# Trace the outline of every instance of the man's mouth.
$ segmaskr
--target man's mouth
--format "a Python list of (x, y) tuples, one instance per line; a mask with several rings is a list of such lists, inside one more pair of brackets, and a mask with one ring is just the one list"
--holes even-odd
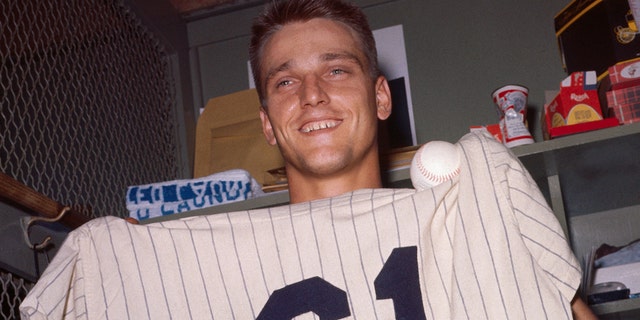
[(299, 130), (304, 133), (309, 133), (315, 131), (332, 128), (338, 125), (340, 121), (332, 120), (324, 120), (322, 121), (318, 121), (307, 123)]

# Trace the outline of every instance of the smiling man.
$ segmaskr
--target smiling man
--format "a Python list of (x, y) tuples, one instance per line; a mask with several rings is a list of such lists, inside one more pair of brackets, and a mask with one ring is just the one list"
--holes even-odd
[(279, 147), (286, 162), (286, 170), (289, 184), (294, 187), (290, 189), (291, 202), (295, 203), (334, 196), (356, 189), (381, 187), (377, 137), (378, 120), (385, 120), (391, 114), (391, 101), (389, 87), (385, 78), (370, 70), (372, 63), (361, 49), (361, 41), (356, 33), (345, 24), (324, 18), (314, 18), (308, 21), (294, 22), (283, 26), (264, 43), (261, 49), (261, 61), (258, 74), (263, 105), (260, 113), (268, 142)]
[[(461, 154), (459, 175), (427, 190), (382, 188), (377, 145), (377, 123), (390, 115), (391, 103), (388, 83), (378, 70), (374, 39), (363, 12), (358, 7), (334, 0), (294, 0), (273, 2), (255, 22), (249, 54), (262, 107), (260, 112), (267, 141), (279, 147), (285, 159), (292, 205), (193, 217), (147, 225), (134, 225), (114, 216), (95, 219), (70, 233), (49, 267), (21, 305), (22, 318), (157, 319), (473, 319), (572, 319), (572, 303), (580, 282), (581, 271), (558, 222), (536, 184), (518, 159), (488, 133), (469, 133), (454, 144)], [(588, 320), (589, 309), (578, 299), (573, 304), (575, 315)]]

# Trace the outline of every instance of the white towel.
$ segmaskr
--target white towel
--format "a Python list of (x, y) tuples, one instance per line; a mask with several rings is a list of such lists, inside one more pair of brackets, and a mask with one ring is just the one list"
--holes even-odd
[(131, 217), (140, 221), (145, 219), (203, 208), (211, 206), (254, 198), (263, 194), (261, 187), (248, 171), (240, 169), (234, 169), (195, 179), (176, 180), (128, 187), (126, 198), (126, 205)]

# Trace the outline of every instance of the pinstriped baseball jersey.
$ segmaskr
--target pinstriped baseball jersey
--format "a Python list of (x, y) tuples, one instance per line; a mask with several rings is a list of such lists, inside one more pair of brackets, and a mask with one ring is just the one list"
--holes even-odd
[(49, 267), (21, 305), (22, 316), (37, 319), (41, 316), (95, 319), (465, 319), (554, 319), (571, 318), (570, 302), (579, 285), (580, 270), (558, 223), (535, 184), (519, 161), (503, 146), (484, 134), (470, 133), (457, 142), (463, 154), (461, 173), (451, 181), (421, 192), (408, 189), (373, 189), (359, 190), (333, 198), (272, 208), (195, 217), (147, 225), (132, 225), (113, 217), (95, 219), (71, 233)]

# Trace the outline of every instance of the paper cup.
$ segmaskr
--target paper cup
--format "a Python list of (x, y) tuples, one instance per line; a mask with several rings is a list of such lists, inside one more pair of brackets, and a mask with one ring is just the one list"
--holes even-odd
[(509, 148), (525, 144), (529, 144), (534, 142), (533, 138), (526, 126), (526, 115), (528, 92), (528, 88), (518, 85), (506, 85), (496, 90), (492, 93), (493, 101), (497, 106), (500, 117), (500, 125), (502, 129), (503, 137), (503, 143)]

